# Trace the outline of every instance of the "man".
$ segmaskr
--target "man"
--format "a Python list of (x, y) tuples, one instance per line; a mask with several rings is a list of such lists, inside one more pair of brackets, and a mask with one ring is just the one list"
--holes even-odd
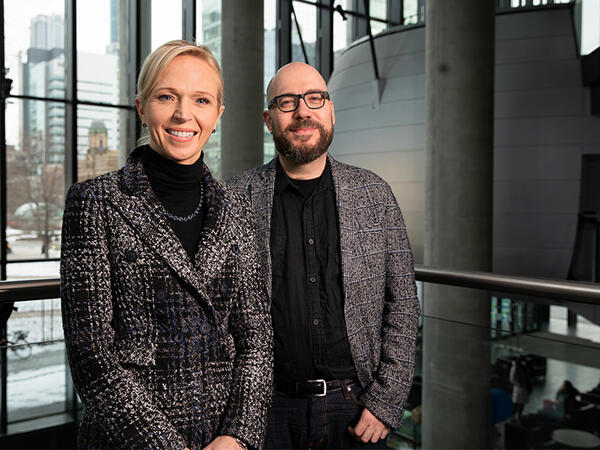
[(266, 165), (244, 173), (229, 182), (249, 197), (255, 216), (260, 258), (265, 268), (275, 335), (275, 389), (265, 448), (356, 448), (366, 444), (383, 446), (390, 428), (399, 426), (414, 373), (414, 356), (419, 314), (412, 257), (402, 217), (389, 185), (371, 172), (338, 162), (326, 153), (333, 137), (334, 109), (324, 80), (314, 68), (302, 63), (289, 63), (277, 72), (267, 88), (268, 108), (262, 115), (273, 138), (279, 156)]

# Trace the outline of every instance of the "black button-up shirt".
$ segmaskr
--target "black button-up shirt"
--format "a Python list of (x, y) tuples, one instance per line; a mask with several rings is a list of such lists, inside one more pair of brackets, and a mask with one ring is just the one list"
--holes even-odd
[(273, 274), (272, 316), (275, 335), (275, 379), (290, 380), (355, 378), (356, 374), (349, 347), (344, 318), (342, 279), (335, 194), (329, 162), (320, 178), (309, 180), (294, 180), (288, 177), (278, 161), (277, 165), (271, 226), (271, 251)]

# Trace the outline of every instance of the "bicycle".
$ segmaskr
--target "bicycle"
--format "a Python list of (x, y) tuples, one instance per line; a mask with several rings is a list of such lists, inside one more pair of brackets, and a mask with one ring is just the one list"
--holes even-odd
[(17, 330), (12, 333), (12, 340), (4, 339), (0, 340), (0, 346), (5, 346), (16, 356), (20, 359), (26, 359), (30, 357), (32, 353), (32, 345), (27, 341), (28, 331)]

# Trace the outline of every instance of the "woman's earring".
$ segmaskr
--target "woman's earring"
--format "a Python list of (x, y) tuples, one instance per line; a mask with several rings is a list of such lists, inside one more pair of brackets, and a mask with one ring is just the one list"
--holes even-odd
[(143, 128), (147, 128), (147, 124), (145, 123), (142, 124)]
[(212, 133), (214, 134), (216, 131), (216, 129), (213, 129)]

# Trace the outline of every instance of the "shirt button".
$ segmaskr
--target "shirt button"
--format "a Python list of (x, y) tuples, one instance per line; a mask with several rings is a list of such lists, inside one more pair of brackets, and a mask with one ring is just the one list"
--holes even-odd
[(319, 324), (319, 320), (317, 319), (313, 319), (313, 325), (316, 326)]
[(205, 321), (203, 321), (200, 326), (200, 330), (199, 328), (200, 333), (204, 335), (208, 334), (211, 330), (211, 327), (209, 323)]
[(127, 250), (125, 253), (125, 260), (132, 263), (136, 261), (138, 256), (135, 250)]
[(312, 245), (314, 244), (314, 239), (310, 238), (309, 237), (308, 242), (311, 246)]
[(312, 276), (309, 278), (310, 283), (315, 283), (316, 281), (316, 277)]
[(219, 290), (222, 296), (226, 296), (229, 291), (229, 287), (227, 283), (228, 282), (223, 281), (220, 286)]

